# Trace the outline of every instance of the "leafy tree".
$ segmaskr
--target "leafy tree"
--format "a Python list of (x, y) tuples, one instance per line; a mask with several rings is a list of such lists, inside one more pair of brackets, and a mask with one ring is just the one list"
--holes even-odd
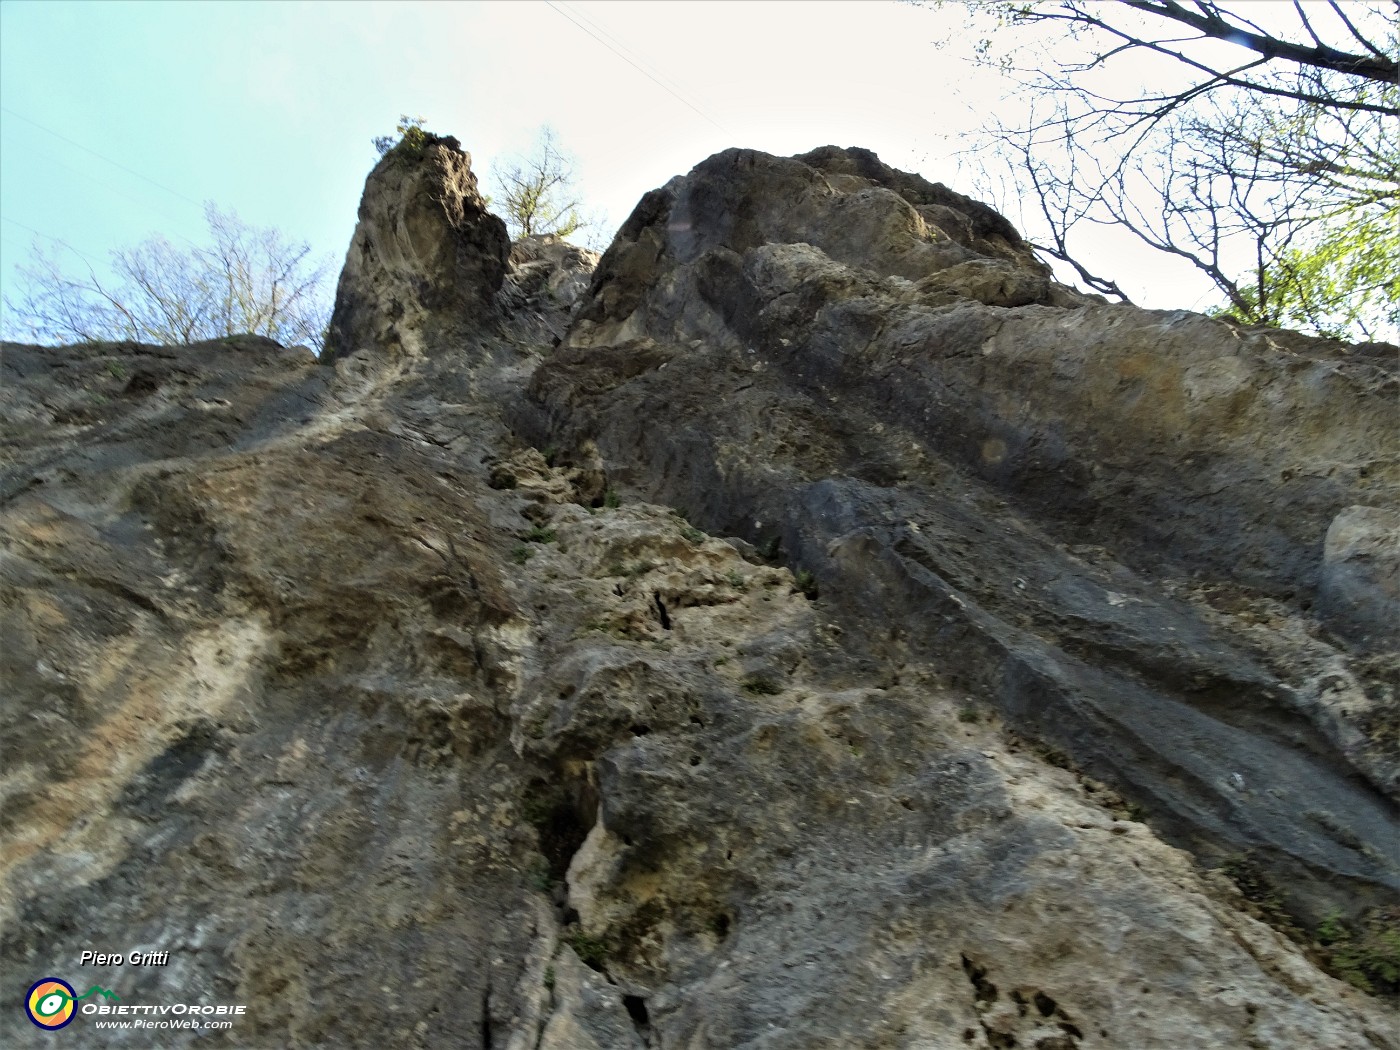
[[(1223, 298), (1222, 311), (1248, 323), (1298, 326), (1338, 336), (1392, 334), (1396, 326), (1395, 293), (1400, 256), (1386, 250), (1400, 221), (1400, 29), (1393, 3), (1257, 4), (1166, 0), (1059, 0), (1034, 4), (970, 2), (972, 10), (996, 23), (979, 50), (981, 59), (1019, 77), (1031, 102), (1028, 120), (997, 126), (990, 132), (1014, 191), (1037, 209), (1031, 232), (1041, 252), (1071, 266), (1091, 289), (1126, 299), (1115, 282), (1094, 273), (1075, 247), (1088, 226), (1111, 225), (1128, 230), (1150, 246), (1189, 261), (1213, 281)], [(1047, 31), (1040, 51), (1000, 49), (1009, 35), (1017, 44)]]
[(18, 300), (5, 299), (7, 336), (37, 343), (65, 343), (126, 340), (165, 344), (185, 344), (243, 333), (262, 335), (287, 345), (302, 344), (320, 351), (330, 313), (327, 281), (329, 261), (315, 262), (308, 244), (291, 242), (276, 228), (258, 229), (209, 203), (204, 208), (211, 244), (182, 250), (160, 236), (111, 253), (110, 277), (101, 275), (74, 252), (45, 251), (36, 245), (30, 261), (17, 267), (22, 285)]
[(504, 161), (496, 170), (493, 180), (496, 192), (493, 197), (501, 206), (512, 237), (516, 239), (534, 234), (554, 234), (561, 237), (568, 237), (594, 224), (581, 213), (582, 203), (576, 187), (573, 158), (559, 146), (553, 129), (544, 127), (529, 155)]

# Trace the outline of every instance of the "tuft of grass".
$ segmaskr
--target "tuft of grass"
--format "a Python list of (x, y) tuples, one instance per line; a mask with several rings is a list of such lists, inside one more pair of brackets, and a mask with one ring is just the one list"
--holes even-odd
[(556, 541), (556, 534), (555, 530), (536, 525), (524, 536), (525, 542), (536, 543), (551, 543)]
[(747, 588), (747, 582), (741, 573), (737, 570), (732, 570), (727, 574), (726, 579), (730, 586), (740, 591), (745, 591)]
[(588, 934), (580, 928), (575, 927), (563, 939), (585, 964), (596, 969), (601, 967), (606, 960), (609, 953), (608, 945), (604, 939)]
[(687, 523), (681, 529), (681, 534), (687, 541), (693, 544), (698, 544), (703, 542), (707, 535), (701, 530)]
[(815, 600), (819, 595), (819, 586), (813, 574), (809, 570), (801, 569), (795, 575), (796, 587), (810, 600)]
[(545, 968), (542, 982), (544, 987), (549, 990), (553, 990), (556, 982), (556, 973), (555, 969), (552, 965)]
[(610, 488), (605, 491), (603, 504), (606, 509), (617, 509), (620, 505), (620, 497), (614, 489)]
[(958, 713), (958, 720), (962, 723), (976, 723), (981, 719), (976, 709), (969, 707), (962, 707)]
[(743, 686), (746, 692), (756, 695), (779, 695), (782, 691), (781, 686), (765, 676), (755, 674), (744, 681)]
[(554, 468), (556, 465), (559, 451), (555, 445), (549, 445), (540, 451), (547, 467)]
[[(542, 893), (549, 893), (553, 889), (554, 881), (547, 863), (540, 859), (530, 870), (528, 880), (531, 887)], [(543, 823), (544, 817), (530, 823), (535, 824)]]
[(515, 547), (512, 551), (512, 559), (516, 564), (524, 566), (534, 555), (534, 551), (528, 546), (521, 544)]

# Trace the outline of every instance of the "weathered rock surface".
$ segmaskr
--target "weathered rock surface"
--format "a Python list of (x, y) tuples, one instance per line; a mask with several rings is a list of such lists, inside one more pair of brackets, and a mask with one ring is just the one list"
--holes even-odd
[[(1387, 526), (1397, 491), (1386, 363), (1315, 343), (1288, 349), (1199, 317), (1103, 306), (1056, 285), (1000, 215), (859, 152), (827, 149), (789, 160), (731, 151), (646, 197), (581, 293), (594, 259), (560, 243), (522, 244), (507, 258), (485, 218), (440, 205), (471, 179), (446, 148), (370, 177), (353, 248), (337, 305), (342, 340), (322, 363), (253, 339), (185, 347), (3, 348), (4, 653), (0, 997), (14, 1004), (43, 975), (115, 989), (126, 1004), (245, 1002), (249, 1011), (226, 1032), (99, 1030), (83, 1015), (72, 1030), (91, 1046), (610, 1048), (1398, 1048), (1394, 1006), (1336, 980), (1276, 928), (1284, 896), (1302, 926), (1335, 909), (1348, 921), (1394, 897), (1396, 757)], [(167, 967), (78, 966), (82, 950), (171, 952)], [(4, 1046), (55, 1041), (13, 1009), (0, 1015)], [(407, 227), (417, 248), (382, 264)], [(1209, 866), (1226, 859), (1254, 900)]]
[[(1104, 306), (1055, 288), (1010, 230), (988, 219), (959, 226), (925, 203), (950, 192), (884, 168), (869, 153), (826, 149), (788, 160), (738, 150), (718, 155), (642, 202), (604, 259), (564, 347), (532, 379), (542, 441), (592, 440), (611, 471), (634, 481), (652, 498), (689, 508), (705, 527), (780, 546), (819, 581), (824, 599), (855, 627), (886, 674), (923, 659), (1089, 771), (1129, 788), (1173, 839), (1215, 858), (1251, 849), (1290, 869), (1295, 905), (1318, 917), (1356, 894), (1387, 901), (1398, 889), (1394, 800), (1400, 779), (1393, 725), (1394, 655), (1358, 656), (1311, 624), (1328, 534), (1354, 536), (1332, 521), (1381, 522), (1398, 500), (1395, 371), (1314, 340), (1292, 351), (1204, 317)], [(1328, 558), (1326, 626), (1393, 643), (1393, 578), (1340, 538)]]
[(363, 348), (418, 353), (428, 343), (451, 336), (452, 330), (477, 325), (495, 318), (495, 295), (506, 275), (511, 247), (504, 221), (487, 212), (467, 155), (455, 138), (426, 135), (418, 148), (405, 141), (384, 155), (368, 177), (355, 230), (340, 277), (326, 346), (329, 361)]

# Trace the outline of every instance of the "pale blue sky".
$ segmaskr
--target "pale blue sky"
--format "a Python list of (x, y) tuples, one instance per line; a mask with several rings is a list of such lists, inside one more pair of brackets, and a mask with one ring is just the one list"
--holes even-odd
[[(202, 202), (209, 199), (258, 225), (275, 225), (332, 257), (337, 271), (349, 241), (364, 177), (376, 158), (370, 139), (391, 131), (401, 111), (423, 115), (430, 129), (459, 137), (487, 187), (492, 160), (527, 146), (546, 122), (577, 155), (584, 196), (615, 230), (641, 195), (717, 151), (737, 144), (786, 155), (829, 143), (872, 147), (887, 161), (987, 200), (986, 188), (961, 182), (953, 154), (988, 114), (1016, 106), (1005, 85), (963, 61), (963, 13), (880, 2), (637, 2), (350, 3), (80, 2), (2, 0), (0, 21), (0, 287), (12, 293), (14, 264), (27, 257), (36, 235), (57, 239), (100, 264), (110, 250), (159, 232), (172, 239), (203, 240)], [(1202, 302), (1203, 282), (1170, 262), (1123, 245), (1121, 267), (1104, 266), (1146, 305), (1191, 306)]]

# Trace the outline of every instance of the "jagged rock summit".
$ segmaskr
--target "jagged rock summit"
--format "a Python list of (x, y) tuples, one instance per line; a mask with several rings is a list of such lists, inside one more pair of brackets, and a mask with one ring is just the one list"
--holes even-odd
[(366, 347), (382, 352), (400, 348), (412, 353), (447, 335), (439, 326), (478, 326), (494, 316), (495, 297), (507, 273), (511, 244), (504, 221), (487, 211), (467, 155), (455, 138), (425, 134), (421, 140), (406, 140), (384, 154), (367, 178), (356, 229), (340, 276), (325, 354), (330, 361)]
[[(13, 1004), (42, 976), (113, 989), (125, 1004), (246, 1003), (228, 1031), (162, 1030), (163, 1047), (444, 1046), (519, 1050), (1311, 1047), (1396, 1050), (1397, 734), (1396, 367), (1380, 354), (1175, 312), (1111, 306), (1058, 285), (1007, 221), (990, 208), (849, 148), (785, 158), (728, 150), (646, 196), (602, 258), (549, 238), (508, 244), (454, 140), (432, 137), (420, 155), (390, 154), (369, 175), (324, 361), (247, 339), (196, 346), (3, 347), (3, 848), (0, 854), (0, 997)], [(150, 1031), (99, 1029), (83, 1014), (72, 1027), (85, 1046), (151, 1046)], [(91, 948), (170, 952), (164, 967), (78, 965)], [(0, 1014), (4, 1046), (53, 1044), (15, 1008)]]

